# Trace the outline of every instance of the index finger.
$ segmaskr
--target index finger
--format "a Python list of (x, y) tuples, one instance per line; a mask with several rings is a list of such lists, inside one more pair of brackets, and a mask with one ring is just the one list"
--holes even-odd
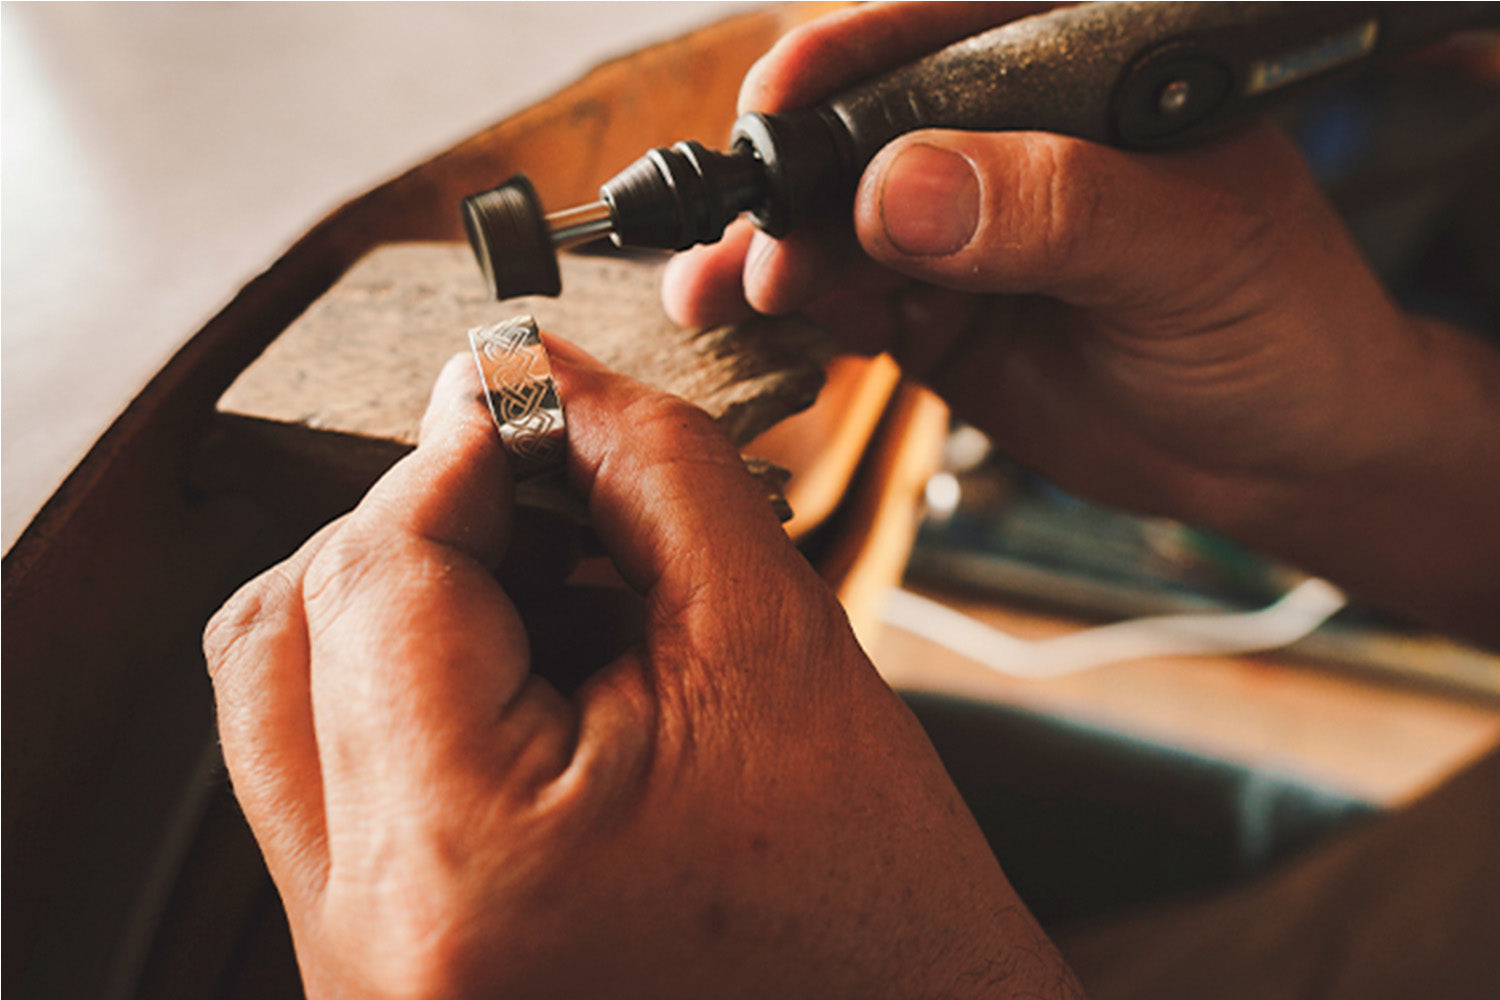
[(849, 85), (904, 64), (989, 28), (1052, 8), (1056, 4), (1011, 2), (969, 3), (894, 2), (865, 4), (820, 18), (783, 36), (747, 73), (739, 95), (739, 111), (773, 112), (805, 107)]

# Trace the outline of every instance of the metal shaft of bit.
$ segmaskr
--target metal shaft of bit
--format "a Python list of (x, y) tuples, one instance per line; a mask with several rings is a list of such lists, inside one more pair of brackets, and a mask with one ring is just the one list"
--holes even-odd
[(545, 222), (554, 248), (560, 250), (583, 244), (614, 233), (614, 223), (609, 206), (603, 200), (545, 215)]

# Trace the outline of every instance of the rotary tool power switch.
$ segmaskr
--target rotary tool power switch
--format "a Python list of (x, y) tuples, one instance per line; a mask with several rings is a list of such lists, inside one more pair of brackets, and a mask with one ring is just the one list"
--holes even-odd
[(1153, 149), (1187, 144), (1377, 57), (1441, 39), (1460, 29), (1500, 23), (1500, 3), (1329, 4), (1204, 2), (1168, 3), (1119, 2), (1063, 8), (999, 26), (838, 94), (816, 107), (780, 113), (743, 115), (735, 124), (728, 152), (717, 152), (691, 141), (653, 150), (601, 187), (599, 202), (547, 215), (523, 175), (464, 201), (463, 213), (470, 240), (495, 298), (561, 292), (556, 250), (607, 236), (619, 245), (677, 250), (719, 239), (727, 225), (744, 211), (765, 231), (780, 238), (809, 218), (848, 211), (860, 176), (879, 149), (902, 134), (924, 128), (1049, 131), (1128, 149)]

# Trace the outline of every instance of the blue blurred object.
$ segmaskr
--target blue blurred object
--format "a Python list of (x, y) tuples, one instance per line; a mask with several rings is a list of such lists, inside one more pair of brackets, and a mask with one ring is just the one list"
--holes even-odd
[(1375, 96), (1368, 85), (1352, 85), (1316, 94), (1302, 107), (1300, 117), (1293, 130), (1293, 136), (1316, 178), (1322, 183), (1334, 183), (1350, 177), (1366, 162), (1372, 151), (1378, 118)]

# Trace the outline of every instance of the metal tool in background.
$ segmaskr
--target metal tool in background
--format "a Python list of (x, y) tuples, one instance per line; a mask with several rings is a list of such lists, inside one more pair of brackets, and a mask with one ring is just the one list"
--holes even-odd
[(560, 294), (557, 250), (607, 237), (622, 246), (677, 250), (720, 239), (726, 226), (744, 211), (771, 236), (783, 236), (809, 218), (848, 209), (861, 173), (879, 149), (901, 134), (924, 128), (1049, 131), (1129, 149), (1155, 149), (1191, 143), (1352, 69), (1472, 27), (1500, 24), (1500, 3), (1351, 4), (1118, 2), (1065, 8), (1002, 25), (836, 95), (817, 107), (782, 113), (742, 115), (734, 127), (729, 152), (715, 152), (692, 140), (654, 149), (602, 186), (598, 202), (546, 215), (530, 182), (522, 175), (463, 201), (465, 227), (492, 294), (499, 300), (525, 294)]

